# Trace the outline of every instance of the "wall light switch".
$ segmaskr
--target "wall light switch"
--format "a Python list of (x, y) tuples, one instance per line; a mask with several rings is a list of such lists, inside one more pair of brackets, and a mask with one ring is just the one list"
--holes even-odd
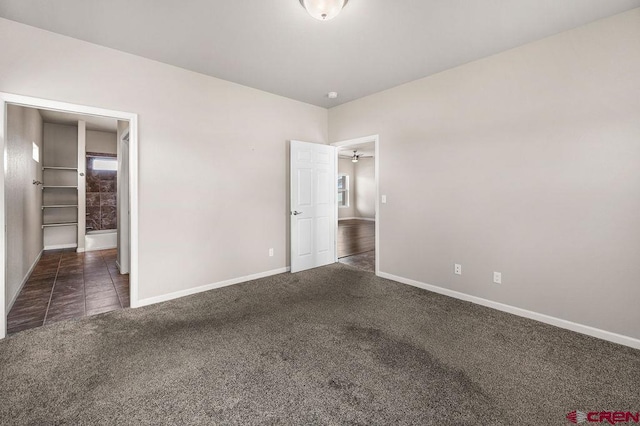
[(381, 199), (382, 204), (386, 204), (387, 203), (387, 199), (386, 195), (383, 195), (382, 194)]
[(269, 250), (269, 256), (272, 257), (274, 256), (274, 250), (275, 249), (271, 248)]
[(493, 282), (497, 284), (501, 284), (502, 282), (501, 273), (499, 272), (494, 272), (493, 278)]
[(462, 275), (462, 266), (459, 264), (455, 264), (454, 267), (454, 273), (458, 275)]

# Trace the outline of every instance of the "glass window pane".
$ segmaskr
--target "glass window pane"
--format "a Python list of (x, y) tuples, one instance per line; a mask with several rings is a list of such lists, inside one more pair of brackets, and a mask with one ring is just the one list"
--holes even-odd
[(94, 170), (117, 171), (117, 159), (113, 158), (114, 159), (100, 158), (94, 158), (92, 164)]

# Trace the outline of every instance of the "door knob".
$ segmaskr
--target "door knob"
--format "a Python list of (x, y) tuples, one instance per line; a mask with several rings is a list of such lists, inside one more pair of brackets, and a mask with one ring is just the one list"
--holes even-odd
[(302, 212), (294, 211), (293, 210), (292, 215), (299, 215), (304, 213)]

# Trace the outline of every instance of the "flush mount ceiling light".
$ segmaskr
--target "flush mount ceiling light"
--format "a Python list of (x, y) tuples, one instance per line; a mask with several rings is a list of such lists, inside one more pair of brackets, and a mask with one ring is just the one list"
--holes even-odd
[(330, 20), (339, 14), (343, 7), (347, 4), (348, 0), (300, 0), (301, 5), (305, 8), (310, 15), (315, 18), (322, 21)]

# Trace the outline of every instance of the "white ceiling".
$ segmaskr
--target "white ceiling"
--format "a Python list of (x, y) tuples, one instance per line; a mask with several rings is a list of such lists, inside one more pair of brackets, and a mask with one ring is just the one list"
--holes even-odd
[[(328, 22), (317, 21), (308, 15), (296, 0), (0, 0), (0, 16), (52, 31), (324, 107), (330, 107), (484, 57), (640, 6), (639, 0), (351, 0), (339, 16)], [(331, 100), (325, 96), (330, 91), (339, 92), (339, 99)]]
[(99, 131), (113, 133), (117, 133), (117, 120), (115, 119), (103, 117), (69, 113), (57, 111), (40, 109), (39, 111), (44, 123), (48, 123), (77, 126), (79, 120), (84, 120), (86, 123), (86, 130)]

